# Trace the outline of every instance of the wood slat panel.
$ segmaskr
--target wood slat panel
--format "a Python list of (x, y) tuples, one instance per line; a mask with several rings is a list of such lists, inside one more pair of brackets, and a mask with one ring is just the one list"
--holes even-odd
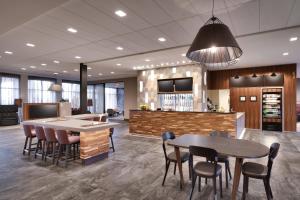
[(227, 131), (233, 136), (236, 136), (236, 120), (237, 116), (236, 113), (225, 114), (223, 113), (212, 113), (190, 112), (171, 112), (163, 111), (164, 112), (157, 111), (146, 111), (130, 110), (129, 132), (132, 133), (157, 136), (161, 136), (162, 133), (166, 131), (171, 131), (178, 135), (182, 135), (187, 133), (204, 134), (209, 134), (212, 130)]
[[(238, 95), (233, 93), (237, 92), (239, 93), (242, 92), (229, 87), (229, 78), (235, 76), (237, 73), (239, 76), (243, 76), (252, 75), (254, 72), (258, 75), (266, 74), (270, 74), (273, 72), (278, 73), (282, 73), (284, 76), (284, 131), (296, 131), (296, 64), (284, 64), (286, 65), (281, 65), (261, 67), (248, 68), (213, 71), (210, 71), (209, 74), (208, 89), (228, 89), (233, 90), (229, 93), (232, 95)], [(255, 115), (252, 113), (251, 114), (247, 113), (246, 114), (246, 127), (250, 128), (253, 127), (257, 127), (257, 119), (261, 120), (260, 119), (260, 107), (254, 107), (253, 110), (248, 111), (257, 113)], [(239, 112), (243, 112), (246, 108), (241, 109), (241, 106), (230, 104), (233, 108), (237, 106), (240, 110), (234, 110)], [(243, 92), (247, 92), (246, 90)]]

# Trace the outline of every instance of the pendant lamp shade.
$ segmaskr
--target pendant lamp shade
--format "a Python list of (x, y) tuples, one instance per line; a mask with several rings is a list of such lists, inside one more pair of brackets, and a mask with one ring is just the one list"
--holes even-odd
[(59, 84), (53, 83), (49, 88), (48, 90), (51, 91), (58, 92), (62, 91), (62, 86)]
[(201, 27), (199, 31), (191, 45), (186, 55), (190, 60), (203, 64), (209, 67), (218, 67), (227, 66), (235, 63), (237, 58), (241, 56), (243, 52), (242, 51), (227, 25), (226, 25), (220, 20), (216, 17), (213, 16), (205, 23), (203, 27)]

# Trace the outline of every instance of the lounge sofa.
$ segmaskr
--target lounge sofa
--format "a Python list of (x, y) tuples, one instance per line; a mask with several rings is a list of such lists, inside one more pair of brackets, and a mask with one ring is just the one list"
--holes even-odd
[(19, 123), (18, 116), (18, 107), (15, 105), (0, 105), (0, 126), (2, 126), (17, 125)]

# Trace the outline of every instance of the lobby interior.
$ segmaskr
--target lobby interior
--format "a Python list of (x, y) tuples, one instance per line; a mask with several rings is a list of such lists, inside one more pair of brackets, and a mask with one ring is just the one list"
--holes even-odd
[[(299, 56), (300, 48), (300, 1), (296, 0), (91, 0), (32, 0), (28, 1), (10, 1), (0, 2), (0, 92), (0, 199), (101, 199), (105, 200), (158, 199), (247, 199), (252, 200), (275, 199), (300, 200), (300, 156), (300, 60)], [(217, 155), (211, 160), (205, 153), (209, 150)], [(216, 160), (216, 171), (208, 171)], [(191, 147), (200, 147), (197, 154)], [(201, 163), (208, 166), (201, 171)], [(205, 28), (217, 26), (210, 30)]]

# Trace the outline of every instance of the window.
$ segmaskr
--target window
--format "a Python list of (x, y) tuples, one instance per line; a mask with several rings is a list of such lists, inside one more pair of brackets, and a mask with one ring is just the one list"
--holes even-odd
[(0, 105), (10, 105), (14, 104), (14, 99), (18, 99), (19, 97), (20, 92), (19, 91), (19, 78), (17, 77), (2, 75), (0, 73)]
[(56, 101), (56, 93), (53, 91), (49, 91), (49, 88), (54, 82), (55, 84), (55, 80), (45, 79), (35, 79), (29, 78), (28, 83), (28, 102), (31, 103), (55, 103)]
[(87, 108), (90, 112), (95, 113), (95, 106), (94, 106), (96, 102), (95, 103), (95, 99), (94, 96), (95, 98), (94, 92), (95, 86), (93, 85), (88, 85), (87, 88), (87, 98), (92, 100), (93, 106), (88, 106)]
[(95, 109), (95, 113), (104, 113), (104, 84), (98, 84), (96, 85), (95, 86), (95, 91), (94, 89), (95, 93), (94, 93), (95, 95), (95, 103), (93, 103)]
[(80, 106), (80, 85), (79, 83), (63, 82), (62, 85), (62, 90), (63, 88), (62, 94), (62, 98), (65, 100), (69, 100), (67, 101), (71, 102), (72, 108), (79, 108)]
[(114, 88), (105, 87), (105, 106), (106, 110), (109, 109), (117, 109), (117, 90), (118, 89)]

